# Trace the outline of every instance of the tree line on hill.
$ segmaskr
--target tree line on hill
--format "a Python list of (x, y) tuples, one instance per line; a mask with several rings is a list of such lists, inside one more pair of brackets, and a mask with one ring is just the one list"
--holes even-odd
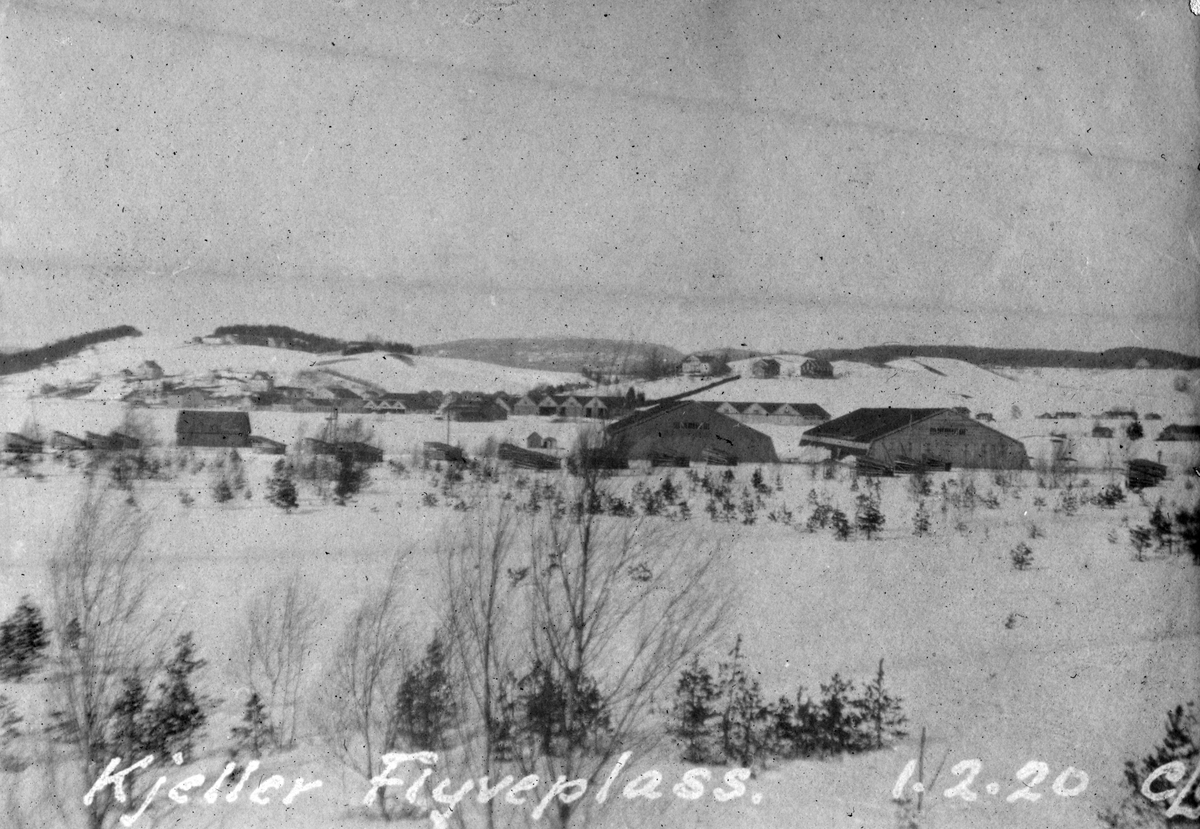
[(948, 345), (915, 345), (887, 344), (853, 349), (821, 349), (808, 352), (808, 356), (834, 361), (846, 361), (881, 364), (900, 359), (925, 358), (955, 359), (977, 365), (998, 365), (1021, 368), (1120, 369), (1148, 368), (1161, 369), (1190, 370), (1200, 368), (1200, 358), (1166, 350), (1135, 347), (1121, 347), (1098, 352), (1066, 350), (1002, 348)]
[(329, 353), (336, 352), (348, 354), (381, 351), (389, 353), (411, 355), (416, 353), (416, 348), (408, 343), (388, 341), (374, 335), (361, 341), (350, 341), (304, 332), (284, 325), (237, 324), (216, 327), (211, 336), (232, 338), (241, 344), (266, 346), (273, 340), (290, 349), (316, 353)]
[(71, 356), (93, 345), (128, 337), (140, 337), (143, 333), (128, 324), (98, 330), (62, 339), (40, 347), (16, 351), (8, 354), (0, 355), (0, 375), (17, 374), (51, 364)]

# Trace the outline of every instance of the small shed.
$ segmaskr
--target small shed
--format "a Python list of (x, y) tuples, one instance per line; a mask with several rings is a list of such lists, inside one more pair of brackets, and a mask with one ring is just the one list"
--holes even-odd
[(543, 439), (541, 435), (535, 431), (530, 433), (526, 440), (526, 447), (534, 449), (539, 449), (543, 447)]
[(231, 411), (196, 411), (184, 410), (179, 413), (176, 422), (176, 444), (181, 447), (244, 448), (250, 447), (251, 428), (249, 414), (245, 412)]

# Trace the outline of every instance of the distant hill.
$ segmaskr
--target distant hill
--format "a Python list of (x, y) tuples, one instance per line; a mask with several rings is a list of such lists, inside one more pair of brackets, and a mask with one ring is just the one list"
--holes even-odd
[(17, 374), (51, 364), (75, 354), (93, 345), (127, 337), (140, 337), (143, 333), (131, 326), (125, 325), (95, 331), (63, 339), (43, 346), (0, 354), (0, 375)]
[(679, 363), (684, 355), (670, 347), (651, 343), (585, 338), (505, 338), (501, 339), (470, 339), (420, 346), (421, 355), (475, 360), (504, 366), (570, 372), (595, 371), (614, 374), (637, 373), (648, 367)]
[(239, 324), (218, 326), (211, 336), (229, 338), (238, 344), (264, 346), (268, 345), (313, 353), (335, 353), (351, 354), (378, 351), (400, 354), (415, 354), (415, 348), (407, 343), (374, 340), (358, 341), (348, 341), (300, 331), (287, 326), (263, 324)]
[(887, 344), (853, 349), (821, 349), (807, 352), (807, 356), (822, 358), (829, 360), (847, 361), (881, 365), (898, 359), (928, 357), (954, 359), (980, 366), (1004, 366), (1024, 368), (1115, 369), (1151, 368), (1156, 369), (1191, 370), (1200, 368), (1200, 358), (1164, 350), (1130, 347), (1115, 348), (1099, 352), (1039, 349), (1017, 349), (959, 346)]

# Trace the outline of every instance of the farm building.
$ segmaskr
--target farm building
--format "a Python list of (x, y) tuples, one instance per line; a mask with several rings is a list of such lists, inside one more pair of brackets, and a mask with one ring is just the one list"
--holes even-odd
[(50, 439), (50, 444), (51, 448), (59, 451), (71, 451), (86, 450), (88, 446), (87, 442), (82, 439), (60, 431), (54, 431)]
[(751, 365), (750, 372), (752, 377), (765, 379), (776, 378), (780, 376), (780, 365), (779, 361), (772, 358), (763, 358), (754, 361)]
[(1162, 431), (1158, 437), (1158, 441), (1200, 441), (1200, 425), (1189, 425), (1169, 424)]
[(690, 462), (737, 463), (778, 463), (778, 458), (770, 437), (718, 412), (712, 407), (696, 401), (683, 400), (662, 404), (633, 414), (609, 426), (606, 435), (614, 451), (627, 460), (685, 459)]
[(180, 412), (176, 421), (176, 444), (181, 447), (243, 448), (250, 446), (251, 427), (248, 413), (229, 411), (185, 411)]
[(301, 451), (312, 455), (327, 456), (337, 456), (345, 454), (349, 455), (352, 460), (359, 463), (374, 464), (383, 462), (383, 453), (382, 449), (363, 442), (355, 441), (346, 441), (332, 442), (314, 438), (306, 438), (301, 441)]
[(491, 398), (471, 399), (453, 401), (443, 406), (441, 412), (446, 419), (455, 421), (468, 422), (482, 422), (504, 420), (508, 418), (508, 411)]
[(4, 451), (19, 455), (38, 453), (43, 452), (43, 445), (42, 441), (30, 438), (18, 433), (10, 433), (5, 434), (4, 447)]
[(535, 400), (533, 396), (527, 394), (519, 398), (513, 405), (512, 414), (519, 416), (531, 416), (539, 414), (539, 409), (538, 400)]
[(462, 448), (441, 442), (431, 441), (425, 441), (423, 449), (424, 461), (430, 462), (467, 463), (466, 458)]
[(802, 377), (806, 377), (826, 379), (831, 379), (834, 375), (832, 364), (827, 360), (816, 358), (808, 358), (800, 365), (800, 373)]
[(710, 376), (713, 372), (716, 360), (710, 355), (701, 354), (703, 355), (690, 355), (683, 360), (680, 367), (680, 373), (685, 376), (702, 377)]
[(975, 468), (1022, 469), (1029, 467), (1026, 450), (1021, 442), (951, 409), (867, 408), (860, 409), (816, 427), (804, 433), (800, 444), (829, 448), (836, 459), (850, 455), (893, 466), (899, 461), (942, 462), (956, 467)]
[(137, 438), (113, 430), (107, 435), (102, 435), (88, 431), (85, 434), (85, 441), (90, 449), (98, 451), (110, 451), (133, 450), (141, 448), (141, 441)]
[(561, 463), (559, 459), (553, 456), (507, 443), (500, 443), (497, 452), (498, 459), (509, 463), (517, 468), (536, 470), (552, 470), (561, 468)]

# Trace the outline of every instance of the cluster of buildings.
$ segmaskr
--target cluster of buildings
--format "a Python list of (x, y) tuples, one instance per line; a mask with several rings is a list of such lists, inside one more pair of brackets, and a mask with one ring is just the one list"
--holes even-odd
[[(726, 365), (726, 361), (717, 355), (707, 354), (693, 354), (683, 359), (679, 370), (681, 375), (691, 377), (707, 377), (717, 375)], [(799, 376), (808, 378), (833, 379), (833, 365), (827, 360), (809, 357), (803, 357), (799, 362)], [(771, 357), (755, 359), (750, 365), (748, 371), (753, 378), (768, 379), (781, 377), (782, 365), (778, 359)]]

